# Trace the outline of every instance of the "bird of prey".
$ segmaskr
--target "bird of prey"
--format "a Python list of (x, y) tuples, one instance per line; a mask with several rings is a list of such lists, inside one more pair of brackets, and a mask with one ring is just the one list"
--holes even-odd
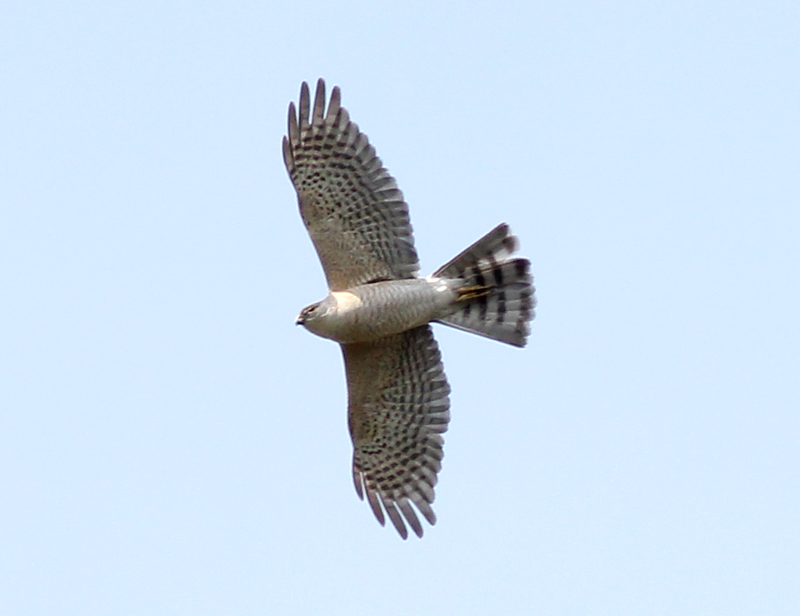
[(313, 333), (340, 343), (343, 352), (348, 386), (348, 423), (354, 450), (352, 470), (356, 490), (362, 501), (365, 495), (378, 521), (384, 526), (386, 513), (403, 539), (408, 537), (406, 522), (420, 538), (424, 533), (416, 510), (432, 525), (437, 521), (431, 506), (443, 455), (443, 436), (449, 421), (449, 387), (430, 325), (434, 321), (519, 347), (525, 346), (535, 302), (528, 260), (512, 256), (519, 243), (506, 224), (500, 225), (425, 279), (418, 277), (419, 266), (407, 207), (402, 194), (367, 139), (341, 105), (340, 89), (334, 86), (326, 111), (325, 82), (320, 78), (312, 106), (308, 84), (302, 83), (298, 108), (291, 102), (288, 115), (288, 136), (283, 139), (284, 162), (297, 193), (300, 213), (321, 261), (330, 290), (327, 298), (303, 309), (296, 320)]

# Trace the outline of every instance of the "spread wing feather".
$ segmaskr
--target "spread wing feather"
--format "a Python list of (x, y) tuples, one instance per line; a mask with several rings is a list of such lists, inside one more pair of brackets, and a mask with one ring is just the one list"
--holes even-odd
[(342, 344), (348, 382), (349, 404), (349, 427), (354, 446), (353, 473), (357, 493), (363, 500), (364, 494), (380, 524), (385, 524), (384, 510), (403, 539), (407, 538), (406, 522), (420, 538), (424, 532), (413, 505), (432, 525), (437, 520), (431, 506), (435, 498), (434, 489), (443, 456), (443, 434), (449, 421), (449, 387), (444, 372), (439, 351), (430, 327), (426, 325), (370, 343)]
[(375, 153), (375, 149), (342, 107), (339, 87), (334, 87), (326, 114), (324, 81), (319, 79), (312, 109), (308, 85), (304, 82), (301, 88), (298, 114), (293, 103), (289, 106), (288, 135), (283, 141), (284, 161), (297, 193), (301, 215), (320, 258), (331, 290), (337, 291), (373, 281), (414, 278), (419, 268), (407, 206), (394, 180)]

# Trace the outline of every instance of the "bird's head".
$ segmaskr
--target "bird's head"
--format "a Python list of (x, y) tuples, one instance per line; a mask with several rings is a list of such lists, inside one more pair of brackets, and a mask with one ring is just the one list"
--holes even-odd
[(302, 309), (296, 319), (296, 325), (302, 325), (306, 326), (307, 322), (311, 321), (318, 315), (320, 304), (322, 302), (317, 302), (306, 307)]
[(296, 320), (296, 324), (305, 326), (313, 331), (314, 329), (314, 323), (324, 318), (336, 306), (331, 302), (330, 298), (326, 298), (325, 300), (312, 304), (302, 309)]
[(330, 319), (336, 314), (336, 304), (335, 300), (330, 295), (326, 299), (308, 306), (301, 311), (296, 320), (296, 325), (302, 325), (314, 334), (327, 338), (336, 338), (332, 329), (335, 328), (335, 319)]

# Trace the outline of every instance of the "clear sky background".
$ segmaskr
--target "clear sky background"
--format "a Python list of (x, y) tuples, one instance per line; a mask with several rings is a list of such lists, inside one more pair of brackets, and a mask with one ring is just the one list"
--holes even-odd
[[(0, 613), (12, 615), (301, 615), (305, 614), (767, 615), (800, 614), (800, 3), (786, 2), (167, 2), (4, 2), (0, 24)], [(338, 346), (293, 325), (300, 308), (326, 295), (324, 276), (300, 219), (280, 153), (288, 103), (297, 99), (300, 83), (321, 77), (342, 88), (343, 103), (370, 138), (407, 197), (424, 274), (430, 272), (503, 220), (518, 234), (536, 279), (539, 306), (528, 348), (520, 350), (446, 328), (435, 328), (452, 388), (452, 416), (436, 503), (439, 523), (405, 542), (375, 521), (352, 487), (343, 367)]]

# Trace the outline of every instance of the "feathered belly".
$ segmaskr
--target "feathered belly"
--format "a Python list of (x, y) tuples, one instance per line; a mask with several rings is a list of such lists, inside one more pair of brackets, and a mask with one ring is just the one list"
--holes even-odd
[(402, 332), (425, 324), (450, 312), (457, 295), (446, 283), (421, 279), (388, 281), (364, 285), (345, 291), (331, 292), (336, 304), (336, 310), (325, 318), (317, 333), (342, 343), (366, 342)]

